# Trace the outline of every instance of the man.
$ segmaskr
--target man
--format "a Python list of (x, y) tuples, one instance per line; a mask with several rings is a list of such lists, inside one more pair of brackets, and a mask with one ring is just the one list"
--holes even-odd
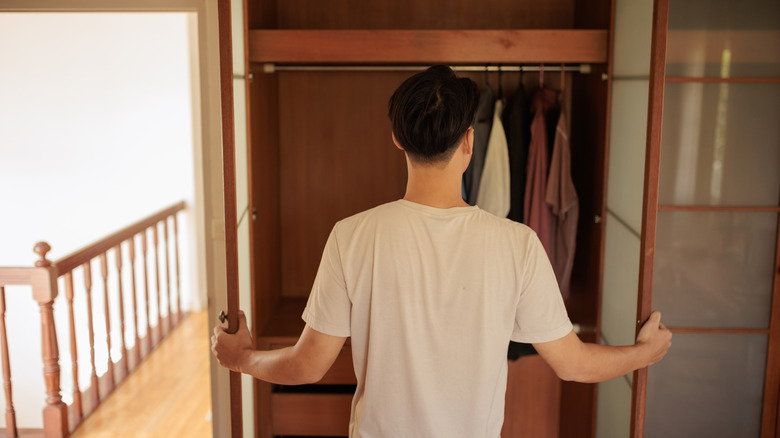
[(317, 382), (330, 367), (349, 336), (358, 384), (351, 407), (350, 437), (498, 437), (502, 428), (507, 371), (506, 349), (510, 340), (532, 344), (561, 379), (593, 383), (617, 377), (660, 360), (670, 346), (671, 334), (660, 322), (660, 313), (654, 313), (637, 336), (636, 345), (616, 347), (582, 343), (572, 329), (550, 264), (536, 234), (524, 225), (491, 215), (462, 201), (461, 180), (471, 158), (478, 91), (473, 81), (457, 77), (449, 67), (435, 66), (404, 81), (388, 102), (394, 144), (406, 153), (408, 180), (404, 198), (339, 221), (331, 231), (304, 315), (306, 325), (296, 346), (272, 351), (254, 351), (245, 318), (240, 314), (239, 331), (232, 336), (216, 326), (211, 348), (222, 366), (274, 383), (291, 385)]

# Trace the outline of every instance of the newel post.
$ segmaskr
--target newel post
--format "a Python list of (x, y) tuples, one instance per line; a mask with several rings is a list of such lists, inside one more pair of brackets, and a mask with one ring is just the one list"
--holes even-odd
[(57, 295), (57, 270), (46, 257), (51, 248), (46, 242), (38, 242), (33, 249), (40, 259), (35, 262), (35, 266), (44, 270), (42, 281), (33, 283), (33, 294), (40, 307), (41, 321), (43, 372), (46, 389), (46, 405), (43, 410), (44, 438), (66, 438), (69, 434), (67, 406), (62, 400), (60, 385), (60, 374), (58, 346), (53, 311), (53, 305), (54, 299)]

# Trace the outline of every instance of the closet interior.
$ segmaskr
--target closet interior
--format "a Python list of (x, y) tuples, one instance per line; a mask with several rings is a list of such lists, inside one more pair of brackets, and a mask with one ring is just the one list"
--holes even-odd
[[(424, 2), (408, 0), (305, 2), (301, 0), (246, 0), (247, 57), (251, 79), (248, 84), (250, 199), (255, 217), (252, 227), (253, 298), (253, 332), (260, 349), (294, 344), (303, 327), (301, 316), (330, 230), (338, 220), (403, 196), (407, 169), (403, 153), (392, 145), (386, 102), (394, 90), (412, 72), (397, 68), (442, 63), (454, 66), (471, 66), (474, 71), (458, 71), (483, 87), (487, 79), (494, 90), (499, 88), (498, 71), (485, 72), (480, 66), (502, 67), (500, 86), (504, 97), (512, 96), (521, 80), (530, 95), (539, 85), (539, 71), (518, 72), (518, 65), (530, 70), (545, 66), (544, 83), (561, 89), (569, 116), (572, 174), (580, 205), (575, 259), (567, 308), (584, 341), (598, 342), (605, 195), (612, 14), (612, 1), (557, 0), (549, 1), (488, 0), (483, 2), (431, 0)], [(593, 436), (596, 386), (560, 382), (537, 356), (510, 363), (504, 436)], [(293, 388), (255, 382), (256, 426), (259, 436), (346, 436), (354, 380), (348, 343), (333, 368), (319, 384)], [(555, 72), (563, 63), (569, 71), (587, 63), (589, 72)]]

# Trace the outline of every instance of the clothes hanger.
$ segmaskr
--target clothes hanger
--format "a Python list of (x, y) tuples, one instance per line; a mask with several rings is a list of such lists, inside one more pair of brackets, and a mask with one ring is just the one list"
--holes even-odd
[(518, 86), (522, 86), (523, 85), (524, 73), (524, 66), (525, 65), (521, 64), (519, 66), (519, 82)]
[(561, 94), (563, 94), (565, 87), (565, 79), (566, 81), (565, 74), (565, 65), (561, 63), (560, 72), (560, 90)]
[(498, 99), (504, 100), (503, 99), (502, 78), (502, 73), (501, 66), (499, 63), (498, 68)]

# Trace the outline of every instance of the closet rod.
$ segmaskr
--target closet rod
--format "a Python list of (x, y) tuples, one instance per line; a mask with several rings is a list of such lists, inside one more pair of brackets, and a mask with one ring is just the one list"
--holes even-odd
[[(324, 72), (340, 72), (344, 71), (357, 72), (413, 71), (423, 71), (430, 66), (412, 65), (282, 65), (271, 63), (265, 63), (263, 66), (263, 72), (270, 74), (281, 71)], [(486, 71), (495, 72), (499, 71), (506, 72), (537, 72), (542, 69), (542, 65), (501, 65), (500, 67), (496, 65), (458, 65), (450, 67), (455, 71), (468, 72), (482, 72)], [(558, 72), (562, 70), (568, 72), (576, 72), (586, 74), (591, 72), (591, 64), (568, 65), (552, 64), (543, 66), (544, 71), (551, 72)]]

